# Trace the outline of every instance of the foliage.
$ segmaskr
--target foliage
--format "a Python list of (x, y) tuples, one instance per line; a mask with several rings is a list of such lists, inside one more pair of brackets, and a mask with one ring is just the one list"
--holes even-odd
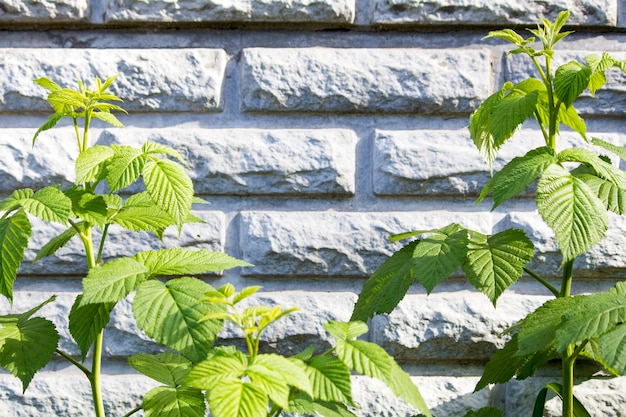
[[(77, 90), (62, 88), (50, 79), (42, 78), (35, 81), (49, 91), (48, 100), (55, 112), (34, 135), (33, 146), (43, 132), (53, 127), (64, 118), (70, 118), (77, 138), (76, 183), (65, 190), (58, 186), (16, 190), (0, 204), (0, 293), (13, 302), (13, 287), (33, 231), (31, 217), (63, 225), (63, 231), (41, 247), (33, 263), (52, 255), (75, 239), (83, 244), (88, 271), (82, 282), (82, 293), (77, 296), (68, 316), (69, 331), (81, 353), (80, 361), (58, 348), (59, 333), (52, 321), (36, 316), (55, 296), (25, 312), (0, 317), (0, 365), (20, 379), (25, 391), (36, 373), (57, 354), (81, 370), (91, 385), (95, 416), (105, 416), (100, 384), (103, 335), (115, 305), (133, 293), (132, 310), (138, 328), (169, 351), (155, 355), (140, 353), (129, 359), (130, 366), (162, 384), (146, 393), (141, 405), (128, 412), (127, 417), (142, 410), (146, 416), (204, 416), (208, 406), (213, 417), (242, 417), (277, 416), (285, 412), (332, 417), (354, 416), (351, 382), (352, 371), (378, 379), (387, 384), (393, 393), (429, 416), (429, 412), (418, 390), (404, 371), (381, 347), (357, 338), (368, 330), (363, 322), (327, 322), (326, 329), (337, 342), (330, 351), (314, 356), (312, 348), (292, 357), (259, 353), (260, 336), (268, 326), (296, 310), (258, 305), (239, 311), (237, 306), (257, 291), (258, 287), (246, 288), (237, 294), (229, 283), (217, 290), (196, 276), (249, 264), (222, 253), (178, 248), (143, 251), (103, 262), (102, 255), (111, 231), (123, 229), (132, 232), (149, 232), (160, 240), (168, 227), (182, 228), (186, 223), (202, 221), (191, 213), (192, 204), (204, 202), (194, 196), (193, 185), (185, 170), (186, 163), (177, 151), (161, 144), (146, 142), (139, 148), (122, 145), (89, 145), (90, 120), (98, 119), (116, 127), (123, 125), (110, 111), (124, 111), (121, 107), (107, 102), (120, 100), (107, 91), (116, 78), (112, 77), (103, 82), (97, 77), (93, 91), (79, 80)], [(247, 348), (245, 352), (230, 346), (215, 347), (214, 343), (227, 321), (242, 330)], [(142, 181), (141, 191), (133, 194), (128, 188)], [(90, 368), (84, 363), (91, 351)]]
[[(429, 293), (443, 280), (461, 268), (472, 285), (487, 296), (495, 306), (499, 296), (525, 273), (544, 285), (555, 297), (526, 317), (512, 329), (513, 336), (504, 347), (493, 356), (476, 388), (481, 389), (491, 383), (503, 383), (514, 377), (522, 379), (530, 376), (550, 359), (561, 357), (564, 379), (559, 383), (550, 383), (538, 395), (534, 416), (542, 416), (547, 391), (552, 390), (563, 399), (563, 417), (588, 416), (583, 404), (572, 394), (574, 364), (579, 355), (593, 359), (615, 374), (622, 375), (626, 372), (626, 285), (623, 281), (607, 292), (572, 297), (573, 261), (602, 240), (607, 232), (609, 213), (624, 214), (624, 194), (626, 190), (626, 174), (603, 155), (607, 152), (626, 161), (624, 149), (597, 138), (588, 139), (585, 123), (574, 107), (575, 100), (587, 90), (593, 95), (606, 83), (606, 73), (613, 69), (626, 72), (626, 61), (620, 61), (607, 54), (587, 56), (583, 62), (568, 62), (553, 70), (554, 46), (570, 33), (562, 30), (570, 14), (562, 12), (554, 22), (543, 19), (536, 29), (528, 30), (533, 36), (528, 39), (509, 29), (490, 32), (487, 38), (495, 38), (511, 42), (515, 47), (508, 53), (526, 55), (534, 64), (539, 78), (529, 78), (518, 83), (508, 82), (483, 102), (470, 118), (469, 130), (472, 141), (491, 167), (503, 145), (512, 138), (526, 119), (534, 119), (543, 134), (545, 144), (511, 160), (491, 178), (478, 197), (479, 202), (492, 195), (494, 209), (537, 182), (536, 204), (539, 213), (554, 233), (562, 256), (562, 283), (559, 289), (526, 266), (533, 258), (534, 246), (522, 230), (511, 229), (492, 235), (485, 235), (454, 223), (439, 229), (414, 231), (391, 237), (396, 240), (417, 237), (394, 254), (378, 268), (365, 284), (354, 309), (352, 320), (365, 320), (376, 314), (391, 312), (402, 299), (414, 281), (421, 283)], [(562, 124), (579, 134), (582, 146), (558, 151), (557, 142)], [(542, 49), (534, 49), (534, 41), (540, 41)]]

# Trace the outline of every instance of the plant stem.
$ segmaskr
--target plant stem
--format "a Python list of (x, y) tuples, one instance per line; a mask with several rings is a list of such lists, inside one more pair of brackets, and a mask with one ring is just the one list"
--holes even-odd
[(138, 406), (131, 410), (122, 417), (128, 417), (142, 410), (142, 407), (140, 406)]
[(96, 337), (94, 344), (91, 376), (90, 380), (92, 389), (92, 393), (94, 404), (94, 408), (97, 417), (105, 417), (105, 413), (101, 391), (101, 385), (100, 381), (101, 371), (101, 363), (102, 349), (103, 335), (104, 331), (101, 331)]
[[(574, 417), (573, 412), (574, 367), (577, 356), (574, 345), (569, 345), (562, 354), (562, 383), (563, 389), (562, 398), (563, 402), (562, 413), (562, 417)], [(562, 298), (571, 296), (572, 277), (574, 260), (568, 260), (563, 267), (563, 273), (561, 289), (559, 296)]]
[(72, 357), (68, 354), (64, 352), (59, 349), (56, 349), (56, 353), (63, 357), (80, 370), (89, 378), (91, 377), (91, 372), (79, 362)]
[(525, 267), (523, 269), (526, 273), (546, 287), (554, 296), (559, 297), (560, 294), (558, 290), (548, 282), (540, 276), (533, 271)]

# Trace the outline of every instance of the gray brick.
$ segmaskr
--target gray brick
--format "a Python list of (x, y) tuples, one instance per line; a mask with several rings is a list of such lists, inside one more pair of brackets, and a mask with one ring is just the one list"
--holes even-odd
[(116, 74), (120, 75), (111, 90), (124, 100), (123, 107), (130, 112), (162, 111), (167, 112), (204, 112), (221, 110), (221, 91), (227, 57), (223, 50), (211, 49), (54, 49), (0, 49), (0, 112), (15, 112), (50, 111), (49, 105), (43, 100), (48, 93), (31, 80), (45, 76), (52, 79), (62, 86), (76, 88), (76, 79), (81, 78), (91, 86), (96, 75), (103, 79)]
[(37, 23), (80, 22), (88, 20), (89, 16), (90, 5), (88, 0), (0, 0), (0, 24), (5, 23)]
[(391, 245), (388, 240), (389, 235), (410, 230), (421, 230), (444, 226), (452, 222), (457, 222), (478, 231), (489, 232), (491, 228), (491, 216), (487, 213), (448, 213), (444, 212), (412, 213), (347, 213), (330, 211), (322, 212), (243, 212), (240, 217), (240, 239), (242, 258), (256, 266), (242, 269), (241, 274), (247, 276), (335, 276), (362, 277), (371, 274), (400, 244)]
[(279, 194), (340, 195), (353, 195), (355, 190), (355, 149), (357, 138), (353, 131), (338, 129), (295, 130), (224, 129), (175, 129), (119, 129), (107, 131), (101, 141), (123, 143), (130, 138), (140, 144), (148, 140), (177, 148), (190, 164), (190, 175), (194, 181), (197, 194), (235, 195), (275, 195)]
[(541, 18), (547, 18), (553, 21), (560, 11), (569, 10), (570, 14), (569, 24), (591, 26), (617, 26), (618, 0), (561, 0), (548, 3), (540, 1), (526, 0), (496, 0), (487, 2), (480, 0), (372, 0), (371, 22), (377, 24), (392, 24), (423, 25), (440, 24), (479, 25), (492, 24), (503, 25), (536, 23)]
[(237, 0), (232, 1), (214, 0), (179, 0), (175, 1), (159, 0), (144, 1), (136, 0), (109, 0), (106, 18), (107, 22), (129, 22), (140, 21), (163, 22), (273, 22), (277, 23), (292, 22), (337, 23), (352, 23), (355, 16), (355, 0), (325, 0), (321, 1), (305, 0)]
[(372, 49), (291, 48), (280, 49), (251, 48), (244, 50), (241, 70), (242, 108), (246, 111), (365, 112), (416, 113), (424, 114), (441, 113), (469, 113), (488, 96), (491, 87), (489, 80), (485, 75), (490, 72), (491, 56), (483, 50), (464, 50)]
[[(591, 97), (590, 93), (587, 91), (581, 95), (580, 99), (574, 102), (574, 106), (581, 115), (604, 115), (624, 117), (626, 113), (626, 74), (614, 67), (606, 72), (607, 84), (597, 91), (595, 97)], [(521, 55), (510, 55), (505, 58), (505, 75), (506, 79), (516, 83), (530, 77), (538, 78), (536, 70), (531, 60)], [(558, 51), (553, 62), (553, 69), (570, 61), (585, 62), (585, 56), (592, 54), (601, 55), (602, 50), (597, 51)], [(626, 59), (626, 53), (608, 51), (612, 57), (622, 60)]]

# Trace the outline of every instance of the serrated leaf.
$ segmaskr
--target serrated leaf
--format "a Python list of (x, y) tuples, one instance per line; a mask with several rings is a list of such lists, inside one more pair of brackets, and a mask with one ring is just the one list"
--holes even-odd
[(76, 184), (82, 184), (92, 182), (97, 182), (104, 179), (106, 172), (104, 163), (112, 158), (114, 154), (113, 149), (107, 146), (96, 145), (89, 148), (78, 155), (76, 162)]
[(610, 181), (620, 188), (626, 189), (626, 175), (622, 170), (607, 162), (594, 153), (588, 150), (580, 148), (571, 148), (563, 151), (558, 154), (559, 160), (563, 162), (577, 162), (591, 166), (597, 175), (605, 179)]
[(288, 385), (295, 387), (300, 391), (312, 396), (312, 388), (311, 383), (305, 371), (306, 367), (302, 360), (295, 358), (286, 358), (282, 356), (274, 354), (261, 354), (256, 356), (253, 362), (248, 368), (248, 372), (252, 366), (260, 366), (279, 373)]
[(41, 77), (32, 81), (36, 82), (35, 83), (51, 92), (58, 91), (62, 89), (59, 85), (50, 79), (46, 77)]
[(494, 105), (491, 123), (489, 130), (494, 138), (494, 145), (498, 150), (503, 144), (509, 138), (516, 132), (520, 125), (535, 113), (536, 108), (539, 97), (539, 90), (525, 91), (517, 87), (515, 88)]
[(173, 388), (182, 385), (192, 367), (191, 361), (181, 355), (171, 352), (165, 352), (159, 354), (153, 355), (141, 353), (131, 356), (128, 360), (128, 364), (144, 375)]
[[(573, 104), (568, 107), (564, 106), (560, 106), (558, 112), (557, 121), (557, 125), (562, 123), (569, 127), (576, 132), (580, 134), (582, 138), (586, 141), (588, 141), (587, 134), (586, 124), (584, 120), (579, 115)], [(557, 128), (558, 131), (558, 125)]]
[(187, 387), (165, 387), (161, 386), (152, 389), (146, 393), (143, 400), (142, 407), (146, 417), (204, 417), (206, 412), (206, 406), (203, 393), (199, 390)]
[(324, 325), (325, 329), (334, 337), (338, 340), (350, 340), (355, 339), (360, 336), (368, 332), (368, 325), (361, 321), (339, 322), (331, 320)]
[(611, 330), (620, 323), (626, 322), (626, 297), (625, 297), (614, 290), (606, 292), (598, 293), (590, 295), (584, 295), (573, 297), (576, 301), (572, 307), (562, 316), (562, 324), (556, 333), (558, 351), (562, 352), (569, 345), (578, 343), (588, 339), (594, 339), (599, 337)]
[(525, 155), (521, 157), (515, 157), (493, 176), (483, 189), (476, 203), (480, 203), (488, 194), (493, 193), (493, 210), (504, 202), (517, 195), (537, 179), (546, 168), (557, 161), (555, 154), (549, 147), (542, 147), (530, 151)]
[[(470, 117), (469, 129), (470, 135), (475, 145), (483, 157), (491, 168), (501, 146), (496, 145), (503, 142), (501, 137), (498, 141), (494, 138), (491, 127), (493, 119), (493, 113), (495, 106), (504, 98), (504, 88), (493, 94), (484, 101)], [(513, 85), (509, 83), (509, 88)]]
[(603, 203), (583, 181), (575, 177), (561, 166), (556, 164), (549, 167), (543, 174), (540, 179), (537, 190), (537, 204), (539, 212), (544, 220), (553, 230), (562, 253), (564, 263), (584, 253), (603, 238), (608, 227), (608, 215)]
[(150, 207), (129, 207), (125, 206), (111, 218), (112, 222), (122, 227), (132, 231), (146, 231), (151, 232), (161, 240), (167, 227), (176, 225), (169, 215), (156, 206)]
[(492, 407), (485, 407), (475, 411), (471, 410), (466, 413), (464, 417), (503, 417), (503, 411)]
[(436, 285), (459, 269), (464, 263), (467, 250), (468, 238), (468, 231), (457, 224), (451, 224), (439, 230), (435, 233), (420, 240), (413, 253), (413, 271), (417, 280), (424, 286), (428, 293), (432, 292)]
[(0, 329), (1, 348), (0, 353), (0, 365), (22, 381), (23, 391), (26, 390), (36, 372), (41, 369), (49, 362), (57, 347), (59, 336), (53, 323), (41, 317), (30, 317), (30, 314), (20, 315), (16, 322)]
[(307, 363), (306, 372), (312, 385), (313, 398), (324, 401), (345, 403), (353, 405), (351, 390), (350, 372), (348, 367), (340, 360), (335, 357), (326, 355), (312, 357)]
[(69, 331), (81, 351), (83, 361), (84, 361), (91, 347), (94, 343), (98, 335), (106, 326), (110, 319), (110, 314), (114, 307), (115, 303), (98, 303), (85, 305), (81, 305), (82, 295), (78, 295), (69, 313)]
[(223, 270), (241, 266), (250, 266), (250, 264), (220, 252), (213, 252), (205, 249), (197, 250), (193, 250), (181, 248), (171, 248), (167, 249), (154, 250), (137, 253), (133, 259), (145, 266), (149, 272), (150, 276), (169, 275), (185, 275), (204, 274), (210, 272), (219, 272)]
[(44, 258), (52, 255), (58, 250), (66, 245), (77, 233), (76, 228), (80, 228), (85, 224), (81, 222), (74, 227), (70, 227), (66, 230), (60, 234), (51, 239), (43, 246), (42, 246), (33, 260), (33, 264), (34, 263)]
[(356, 415), (350, 411), (348, 409), (344, 404), (311, 400), (310, 398), (301, 394), (296, 396), (290, 403), (288, 411), (294, 413), (327, 417), (355, 417)]
[(433, 417), (429, 410), (427, 405), (416, 385), (412, 381), (409, 375), (393, 360), (391, 374), (389, 380), (385, 381), (387, 385), (395, 395), (414, 407), (420, 411), (424, 417)]
[(490, 31), (485, 38), (497, 38), (502, 39), (511, 43), (515, 45), (520, 46), (525, 45), (527, 42), (523, 37), (511, 29), (502, 29), (504, 30)]
[(201, 318), (206, 315), (226, 311), (224, 306), (201, 302), (206, 292), (213, 290), (211, 286), (198, 279), (187, 277), (170, 280), (166, 284), (156, 280), (145, 281), (141, 284), (135, 296), (133, 304), (133, 311), (138, 327), (155, 340), (183, 354), (194, 362), (203, 360), (209, 351), (213, 342), (222, 328), (222, 320), (208, 320), (200, 322)]
[(364, 375), (386, 382), (390, 381), (394, 360), (380, 346), (363, 340), (344, 340), (338, 339), (335, 347), (338, 358), (350, 368)]
[(107, 221), (108, 207), (105, 199), (101, 196), (79, 188), (74, 187), (64, 192), (67, 197), (69, 197), (72, 202), (72, 211), (74, 215), (94, 225), (101, 227), (105, 225)]
[(107, 166), (106, 178), (110, 191), (113, 192), (123, 189), (129, 186), (139, 179), (146, 163), (146, 157), (140, 150), (129, 146), (120, 146), (112, 145), (111, 148), (115, 153)]
[(191, 180), (182, 167), (173, 161), (167, 160), (151, 161), (147, 163), (143, 171), (144, 181), (147, 191), (155, 203), (170, 215), (179, 226), (186, 222), (193, 200), (193, 185)]
[(621, 323), (612, 330), (601, 336), (597, 341), (599, 351), (604, 363), (622, 375), (626, 374), (626, 323)]
[[(240, 293), (235, 294), (232, 301), (233, 305), (237, 304), (243, 300), (253, 295), (257, 292), (263, 287), (259, 286), (250, 286), (243, 289), (239, 292)], [(234, 286), (233, 288), (233, 294), (234, 292)]]
[(58, 112), (51, 115), (48, 119), (36, 132), (33, 137), (32, 142), (32, 146), (34, 146), (38, 137), (42, 132), (50, 129), (54, 127), (62, 118), (71, 115), (68, 113), (62, 112)]
[(626, 190), (619, 188), (613, 183), (604, 179), (591, 174), (584, 174), (576, 176), (586, 183), (592, 191), (603, 203), (607, 210), (621, 215), (626, 214)]
[(208, 352), (208, 358), (197, 364), (189, 373), (184, 381), (184, 385), (193, 387), (204, 390), (211, 391), (215, 386), (219, 385), (222, 381), (239, 379), (243, 376), (248, 365), (248, 357), (241, 352), (236, 350), (230, 352), (217, 348)]
[[(251, 384), (258, 388), (267, 395), (272, 402), (282, 409), (287, 409), (289, 405), (290, 386), (282, 375), (280, 371), (264, 363), (256, 361), (257, 357), (254, 362), (249, 365), (246, 370), (246, 374), (249, 379)], [(306, 376), (303, 371), (303, 376)]]
[(370, 277), (364, 285), (360, 293), (352, 314), (351, 321), (359, 320), (365, 321), (377, 314), (390, 313), (399, 303), (404, 297), (414, 280), (414, 262), (413, 255), (415, 248), (419, 241), (415, 241), (408, 244), (388, 258)]
[(184, 159), (180, 153), (174, 149), (170, 147), (152, 142), (147, 142), (143, 143), (142, 150), (145, 154), (159, 154), (171, 156), (178, 160), (181, 164), (186, 165), (186, 163)]
[(557, 68), (554, 79), (554, 93), (568, 108), (580, 94), (588, 87), (591, 74), (591, 69), (587, 66), (583, 65), (578, 62), (572, 61)]
[[(91, 113), (92, 118), (98, 119), (103, 121), (115, 127), (122, 128), (125, 126), (118, 120), (116, 116), (111, 113), (107, 111), (95, 111)], [(95, 105), (94, 107), (102, 109), (102, 107), (110, 107), (108, 106)], [(115, 106), (119, 111), (120, 107)]]
[(0, 206), (0, 210), (11, 210), (17, 207), (21, 207), (27, 212), (47, 222), (54, 222), (62, 224), (67, 224), (71, 208), (71, 201), (61, 192), (57, 186), (50, 186), (41, 189), (35, 193), (30, 189), (23, 189), (14, 191), (9, 198), (3, 200)]
[(31, 226), (27, 216), (21, 209), (11, 216), (0, 220), (0, 294), (4, 295), (8, 300), (12, 302), (13, 296), (13, 285), (16, 277), (31, 235)]
[(534, 247), (531, 241), (521, 229), (508, 229), (491, 236), (487, 236), (476, 232), (470, 232), (470, 237), (467, 249), (466, 261), (463, 265), (463, 269), (470, 283), (477, 289), (487, 295), (495, 306), (498, 298), (506, 289), (521, 277), (525, 265), (530, 262), (534, 254)]
[(626, 161), (626, 148), (619, 146), (613, 144), (605, 141), (598, 138), (593, 138), (592, 141), (593, 144), (609, 151), (613, 153), (618, 156), (621, 160)]
[(141, 283), (147, 279), (149, 275), (149, 270), (141, 263), (131, 258), (125, 257), (113, 260), (103, 265), (92, 268), (83, 280), (83, 288), (84, 294), (81, 303), (83, 305), (98, 303), (114, 303), (121, 300), (133, 291), (137, 289)]
[(209, 392), (208, 398), (211, 412), (214, 417), (257, 417), (266, 415), (268, 412), (268, 397), (261, 389), (250, 383), (237, 380), (228, 380), (222, 382)]

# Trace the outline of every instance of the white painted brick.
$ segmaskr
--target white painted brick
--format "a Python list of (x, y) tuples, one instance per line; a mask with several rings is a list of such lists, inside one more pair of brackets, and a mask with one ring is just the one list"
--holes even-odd
[(241, 71), (241, 102), (243, 111), (370, 112), (411, 113), (429, 114), (436, 113), (469, 113), (488, 96), (491, 86), (488, 78), (483, 75), (490, 72), (491, 57), (489, 53), (482, 50), (368, 49), (292, 48), (279, 49), (267, 48), (249, 48), (244, 50)]
[(87, 0), (0, 0), (0, 24), (4, 22), (15, 23), (28, 23), (35, 22), (39, 23), (58, 22), (76, 22), (85, 21), (89, 19), (90, 2)]
[[(612, 68), (606, 72), (607, 83), (601, 89), (596, 92), (595, 97), (591, 97), (589, 91), (584, 92), (580, 99), (574, 102), (574, 106), (581, 115), (606, 115), (624, 117), (626, 113), (626, 74), (616, 68)], [(506, 79), (516, 83), (530, 77), (538, 78), (536, 70), (530, 59), (521, 55), (510, 55), (505, 58), (504, 70)], [(585, 62), (585, 56), (592, 54), (601, 55), (604, 48), (594, 51), (558, 51), (553, 62), (553, 70), (570, 61)], [(612, 57), (622, 60), (626, 59), (626, 52), (607, 51)]]
[(618, 5), (618, 0), (561, 0), (545, 2), (526, 0), (372, 0), (371, 22), (377, 24), (404, 24), (419, 25), (440, 24), (477, 25), (494, 24), (503, 25), (536, 23), (541, 18), (547, 18), (553, 21), (560, 11), (569, 10), (571, 14), (568, 24), (592, 26), (613, 26), (617, 25)]
[(391, 253), (393, 249), (399, 249), (400, 243), (390, 244), (388, 239), (389, 235), (410, 230), (421, 230), (444, 226), (452, 222), (457, 222), (475, 230), (486, 232), (491, 231), (491, 215), (487, 213), (457, 213), (441, 212), (358, 213), (330, 211), (326, 212), (243, 212), (240, 217), (240, 249), (243, 259), (256, 266), (242, 269), (241, 274), (247, 276), (345, 276), (354, 277), (370, 275)]
[(355, 0), (232, 0), (228, 1), (218, 0), (153, 0), (149, 1), (133, 0), (108, 0), (106, 22), (135, 22), (139, 21), (162, 22), (277, 22), (353, 23), (355, 15)]
[(81, 78), (91, 86), (96, 75), (103, 79), (119, 73), (119, 77), (111, 90), (124, 100), (123, 107), (130, 112), (160, 111), (167, 112), (198, 112), (217, 111), (221, 109), (221, 91), (227, 57), (223, 50), (212, 49), (21, 49), (0, 49), (0, 112), (14, 112), (51, 111), (50, 106), (44, 100), (47, 95), (46, 90), (34, 83), (34, 79), (45, 76), (52, 79), (62, 86), (76, 88), (76, 79)]
[(353, 131), (340, 129), (295, 130), (223, 129), (172, 129), (119, 129), (108, 131), (103, 135), (102, 142), (126, 143), (129, 138), (138, 144), (149, 140), (176, 148), (190, 164), (189, 173), (194, 181), (194, 187), (197, 194), (237, 195), (275, 195), (279, 194), (340, 195), (349, 196), (355, 193), (355, 150), (357, 138)]

